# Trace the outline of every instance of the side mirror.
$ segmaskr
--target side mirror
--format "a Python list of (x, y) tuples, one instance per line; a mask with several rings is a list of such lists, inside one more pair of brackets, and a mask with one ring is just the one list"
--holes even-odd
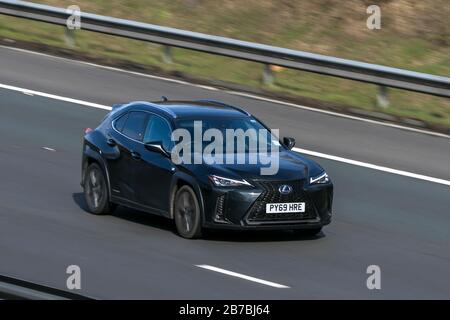
[(295, 146), (295, 139), (291, 137), (284, 137), (283, 140), (284, 145), (290, 150)]
[(167, 157), (170, 157), (170, 155), (164, 148), (161, 141), (156, 141), (152, 142), (149, 142), (145, 143), (145, 148), (150, 151), (155, 152), (157, 152)]

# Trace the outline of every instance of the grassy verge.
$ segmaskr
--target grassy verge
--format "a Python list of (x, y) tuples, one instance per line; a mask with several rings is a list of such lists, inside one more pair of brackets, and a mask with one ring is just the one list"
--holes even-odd
[[(322, 22), (329, 27), (315, 25), (315, 19), (322, 19), (318, 12), (312, 7), (311, 16), (301, 23), (292, 22), (285, 25), (279, 25), (282, 18), (271, 14), (263, 0), (257, 5), (251, 1), (241, 9), (232, 13), (219, 12), (220, 8), (215, 8), (209, 2), (195, 8), (186, 3), (196, 3), (196, 0), (166, 2), (157, 0), (151, 10), (144, 11), (145, 2), (138, 0), (126, 2), (93, 0), (95, 1), (77, 1), (81, 8), (88, 11), (188, 29), (301, 49), (353, 59), (362, 60), (424, 72), (445, 75), (450, 73), (450, 57), (448, 46), (442, 45), (420, 36), (403, 37), (397, 33), (387, 32), (368, 37), (357, 34), (353, 37), (347, 37), (345, 33), (356, 31), (341, 31), (339, 27), (333, 28), (334, 20)], [(173, 49), (173, 64), (162, 63), (160, 46), (137, 41), (102, 35), (81, 30), (76, 32), (76, 44), (75, 51), (94, 57), (100, 57), (111, 61), (120, 60), (147, 66), (155, 66), (163, 71), (170, 72), (178, 71), (202, 79), (213, 79), (260, 89), (292, 97), (303, 97), (338, 105), (345, 109), (361, 109), (380, 112), (398, 117), (419, 120), (429, 124), (450, 129), (450, 100), (401, 90), (390, 89), (390, 107), (381, 110), (376, 107), (376, 86), (353, 81), (286, 69), (275, 73), (275, 84), (268, 86), (261, 84), (262, 68), (260, 64), (222, 57), (180, 49)], [(5, 16), (0, 16), (0, 37), (38, 43), (61, 48), (68, 48), (64, 40), (64, 28)], [(66, 7), (74, 1), (55, 1), (44, 1)], [(272, 19), (272, 28), (267, 29), (268, 16)], [(118, 6), (108, 6), (113, 2)], [(191, 21), (186, 18), (190, 13)], [(216, 26), (224, 26), (222, 30)]]

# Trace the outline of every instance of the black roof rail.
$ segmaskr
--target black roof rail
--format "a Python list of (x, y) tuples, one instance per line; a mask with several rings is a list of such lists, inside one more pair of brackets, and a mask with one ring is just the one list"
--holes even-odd
[(197, 100), (197, 102), (204, 102), (218, 105), (236, 110), (242, 113), (248, 115), (246, 116), (251, 116), (251, 114), (245, 110), (242, 109), (238, 107), (236, 107), (232, 105), (227, 104), (216, 100), (204, 99), (200, 99), (202, 100)]
[(133, 102), (132, 102), (128, 105), (139, 104), (149, 106), (164, 112), (170, 115), (174, 118), (177, 118), (177, 115), (173, 111), (168, 108), (164, 107), (164, 105), (159, 104), (156, 102), (139, 101), (135, 101)]

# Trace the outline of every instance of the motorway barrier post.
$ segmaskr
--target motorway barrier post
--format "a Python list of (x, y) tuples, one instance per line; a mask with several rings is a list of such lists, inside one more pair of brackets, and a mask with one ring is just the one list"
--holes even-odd
[(270, 64), (264, 64), (262, 79), (263, 84), (266, 85), (273, 85), (274, 81), (274, 75)]
[(377, 106), (381, 108), (387, 108), (389, 105), (388, 92), (388, 88), (385, 86), (378, 86), (378, 90), (377, 97), (376, 102), (377, 100)]
[(169, 64), (173, 62), (172, 57), (172, 51), (171, 46), (164, 45), (162, 49), (162, 58), (163, 62)]
[(65, 29), (64, 40), (67, 46), (71, 48), (74, 48), (76, 44), (75, 41), (75, 31), (68, 28), (63, 28)]

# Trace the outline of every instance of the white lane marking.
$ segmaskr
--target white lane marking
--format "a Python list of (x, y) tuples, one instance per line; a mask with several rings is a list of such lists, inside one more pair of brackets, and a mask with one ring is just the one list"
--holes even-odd
[(305, 149), (298, 148), (294, 148), (291, 150), (301, 153), (309, 155), (336, 161), (345, 163), (357, 166), (368, 168), (393, 174), (404, 176), (417, 179), (436, 183), (450, 186), (450, 181), (438, 178), (428, 176), (414, 173), (406, 171), (394, 169), (387, 167), (359, 161), (341, 157), (326, 154)]
[[(329, 159), (354, 165), (386, 172), (432, 182), (446, 185), (450, 185), (450, 181), (414, 173), (390, 168), (373, 164), (345, 158), (300, 148), (293, 148), (294, 151), (318, 157)], [(107, 110), (113, 109), (109, 106), (88, 102), (81, 100), (74, 99), (41, 92), (26, 89), (3, 84), (0, 84), (0, 88), (21, 92), (32, 92), (34, 95), (63, 101), (81, 105), (91, 107)]]
[(445, 138), (450, 138), (450, 135), (417, 128), (409, 127), (389, 122), (379, 121), (345, 114), (326, 110), (319, 109), (297, 104), (269, 98), (243, 92), (223, 89), (205, 85), (196, 84), (181, 80), (174, 79), (166, 77), (158, 76), (132, 71), (119, 68), (101, 65), (84, 61), (76, 60), (28, 50), (0, 45), (0, 48), (22, 52), (42, 56), (49, 58), (56, 59), (68, 62), (81, 64), (98, 68), (130, 74), (153, 79), (191, 86), (213, 91), (222, 91), (231, 95), (235, 95), (257, 100), (264, 101), (286, 106), (293, 107), (305, 110), (353, 120), (404, 130), (424, 134)]
[(111, 107), (94, 103), (88, 102), (82, 100), (74, 99), (46, 93), (41, 92), (22, 88), (3, 84), (0, 84), (0, 88), (14, 91), (21, 92), (28, 95), (33, 95), (61, 101), (77, 104), (85, 106), (97, 108), (107, 110), (111, 110)]
[(196, 265), (197, 267), (224, 274), (231, 276), (254, 282), (273, 287), (278, 288), (291, 288), (288, 286), (261, 279), (249, 276), (231, 271), (216, 267), (208, 265)]
[(53, 152), (56, 152), (56, 150), (52, 148), (48, 147), (44, 147), (46, 146), (40, 148), (42, 148), (42, 149)]
[(232, 91), (226, 91), (227, 93), (240, 96), (254, 99), (272, 103), (279, 104), (311, 111), (344, 118), (375, 124), (398, 129), (406, 130), (419, 133), (435, 136), (446, 138), (450, 138), (450, 135), (445, 134), (426, 130), (409, 127), (404, 126), (388, 122), (384, 122), (370, 119), (362, 118), (355, 116), (345, 114), (326, 110), (318, 109), (301, 105), (296, 104), (274, 99), (267, 98), (246, 93), (242, 92)]

